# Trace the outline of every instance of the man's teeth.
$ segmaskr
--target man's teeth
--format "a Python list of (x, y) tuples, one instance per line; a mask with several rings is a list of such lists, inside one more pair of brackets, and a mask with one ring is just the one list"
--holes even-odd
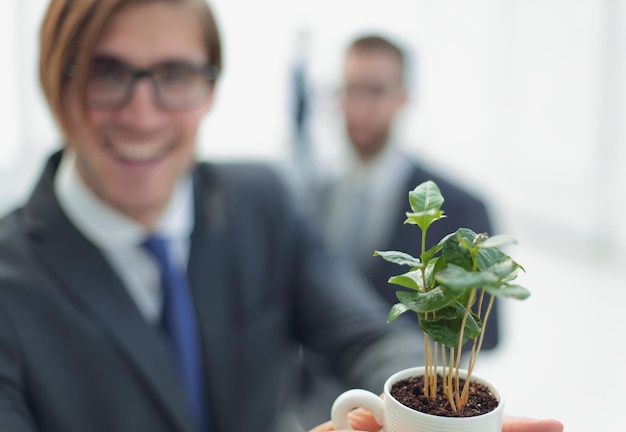
[(146, 145), (142, 145), (134, 144), (132, 145), (128, 145), (120, 146), (116, 147), (116, 151), (118, 155), (127, 160), (134, 162), (140, 162), (155, 159), (161, 154), (161, 150), (160, 146)]

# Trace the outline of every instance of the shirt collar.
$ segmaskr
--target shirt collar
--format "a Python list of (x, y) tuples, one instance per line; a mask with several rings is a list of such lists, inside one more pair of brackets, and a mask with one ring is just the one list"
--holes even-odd
[[(54, 188), (61, 207), (73, 224), (91, 241), (97, 246), (106, 250), (112, 250), (135, 247), (148, 235), (146, 228), (128, 217), (96, 196), (84, 183), (76, 168), (76, 158), (74, 152), (65, 149), (55, 180)], [(180, 179), (175, 186), (174, 191), (161, 218), (157, 224), (156, 232), (170, 240), (177, 241), (189, 239), (193, 225), (193, 189), (191, 176), (187, 175)]]
[(363, 161), (355, 155), (351, 156), (347, 172), (347, 178), (354, 182), (367, 184), (374, 179), (383, 179), (391, 177), (398, 178), (403, 177), (406, 171), (410, 166), (409, 159), (405, 154), (400, 151), (395, 143), (391, 142), (386, 145), (377, 155), (367, 161)]

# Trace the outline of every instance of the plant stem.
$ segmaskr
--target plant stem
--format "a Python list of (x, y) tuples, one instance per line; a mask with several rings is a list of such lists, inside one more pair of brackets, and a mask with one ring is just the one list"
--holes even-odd
[(478, 350), (479, 353), (483, 342), (484, 330), (486, 329), (486, 325), (490, 316), (495, 300), (495, 296), (490, 296), (489, 302), (484, 317), (483, 323), (483, 327), (481, 330), (481, 334), (479, 339)]
[(448, 370), (448, 375), (444, 377), (444, 381), (448, 384), (446, 384), (447, 390), (446, 394), (445, 394), (449, 401), (452, 409), (455, 413), (457, 410), (457, 405), (455, 402), (453, 387), (453, 363), (455, 354), (454, 352), (454, 348), (450, 346), (450, 362)]
[[(468, 403), (469, 391), (469, 385), (471, 378), (472, 373), (478, 354), (477, 343), (477, 339), (473, 339), (472, 348), (470, 352), (470, 356), (468, 364), (467, 374), (466, 379), (461, 395), (461, 402), (463, 406)], [(482, 328), (481, 333), (482, 335)]]
[(480, 318), (482, 315), (482, 307), (486, 291), (483, 289), (482, 288), (478, 303), (477, 312), (477, 314)]
[(474, 341), (471, 352), (468, 370), (471, 372), (476, 361), (481, 348), (487, 323), (493, 303), (494, 298), (490, 296), (490, 300), (488, 304), (487, 309), (484, 315), (485, 316), (481, 316), (483, 302), (486, 291), (483, 289), (481, 292), (478, 309), (478, 313), (481, 318), (482, 324), (480, 332), (480, 336), (476, 339)]
[(444, 395), (448, 395), (447, 374), (447, 368), (446, 351), (446, 347), (442, 345), (442, 386)]
[(482, 346), (485, 331), (488, 320), (494, 303), (495, 297), (491, 296), (485, 313), (480, 334), (475, 352), (475, 355), (472, 356), (468, 371), (472, 371), (474, 366), (476, 362)]
[[(459, 371), (461, 363), (461, 359), (464, 331), (468, 316), (470, 315), (471, 306), (474, 301), (475, 297), (476, 289), (472, 289), (465, 309), (461, 324), (458, 346), (456, 366), (455, 383), (455, 388), (459, 409), (462, 409), (464, 405), (463, 401), (461, 399), (460, 382)], [(469, 370), (466, 379), (466, 383), (470, 381)]]
[(429, 384), (431, 379), (430, 377), (431, 371), (431, 364), (432, 360), (431, 357), (430, 342), (428, 334), (424, 334), (425, 363), (424, 386), (424, 394), (426, 398), (430, 397), (434, 398), (435, 395), (430, 396), (430, 388)]
[[(475, 339), (473, 345), (468, 368), (468, 374), (466, 382), (464, 386), (462, 396), (462, 400), (467, 403), (469, 396), (469, 384), (472, 372), (475, 365), (477, 361), (482, 345), (484, 337), (486, 326), (494, 303), (495, 297), (490, 296), (489, 302), (482, 321), (482, 325), (479, 338)], [(483, 290), (481, 294), (481, 303), (484, 296), (485, 291)]]
[(430, 386), (430, 392), (433, 396), (437, 395), (437, 383), (438, 379), (437, 368), (438, 361), (437, 357), (437, 353), (439, 345), (437, 342), (433, 342), (433, 373), (431, 377)]
[[(435, 341), (434, 360), (433, 357), (433, 353), (431, 349), (431, 344), (430, 339), (427, 333), (424, 333), (425, 353), (424, 396), (434, 399), (436, 395), (437, 359), (437, 345)], [(423, 293), (430, 291), (427, 283), (425, 267), (427, 263), (422, 261), (423, 265), (421, 269), (422, 283)], [(422, 229), (421, 242), (421, 253), (420, 257), (422, 258), (426, 250), (426, 238), (427, 228)], [(428, 313), (424, 313), (424, 320), (428, 320)]]

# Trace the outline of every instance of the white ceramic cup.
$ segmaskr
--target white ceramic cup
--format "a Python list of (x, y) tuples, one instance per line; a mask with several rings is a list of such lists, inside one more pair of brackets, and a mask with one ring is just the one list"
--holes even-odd
[[(359, 389), (348, 390), (339, 396), (333, 404), (331, 411), (331, 419), (335, 429), (352, 429), (348, 420), (348, 413), (353, 409), (358, 407), (363, 408), (371, 412), (379, 424), (383, 425), (383, 432), (501, 432), (503, 415), (503, 398), (492, 384), (472, 374), (472, 381), (477, 381), (487, 386), (499, 401), (497, 408), (486, 414), (470, 417), (443, 417), (427, 414), (408, 408), (393, 398), (390, 393), (391, 387), (398, 381), (412, 377), (424, 375), (424, 367), (417, 367), (403, 370), (396, 373), (387, 380), (384, 386), (384, 398), (365, 390)], [(467, 371), (459, 371), (459, 375), (464, 379), (467, 375)]]

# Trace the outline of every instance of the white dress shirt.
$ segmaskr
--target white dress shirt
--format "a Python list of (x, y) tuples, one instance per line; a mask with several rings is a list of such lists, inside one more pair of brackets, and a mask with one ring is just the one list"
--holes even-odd
[(397, 208), (402, 204), (399, 200), (403, 199), (408, 203), (408, 190), (400, 194), (410, 174), (412, 165), (408, 156), (402, 153), (393, 146), (388, 145), (380, 154), (366, 162), (354, 157), (345, 173), (339, 177), (333, 185), (331, 192), (329, 213), (325, 222), (325, 234), (330, 244), (343, 255), (355, 262), (361, 267), (371, 260), (374, 250), (380, 250), (386, 247), (386, 242), (393, 228), (393, 224), (397, 217)]
[(190, 175), (182, 179), (176, 185), (172, 196), (154, 232), (148, 232), (145, 227), (124, 215), (95, 195), (85, 184), (77, 170), (75, 154), (69, 150), (65, 150), (55, 179), (54, 190), (61, 207), (69, 219), (85, 237), (100, 249), (124, 284), (139, 310), (150, 323), (156, 324), (160, 320), (163, 301), (161, 292), (159, 268), (154, 258), (140, 245), (148, 235), (157, 234), (167, 239), (172, 258), (181, 268), (186, 269), (188, 259), (191, 233), (193, 226), (193, 189)]

